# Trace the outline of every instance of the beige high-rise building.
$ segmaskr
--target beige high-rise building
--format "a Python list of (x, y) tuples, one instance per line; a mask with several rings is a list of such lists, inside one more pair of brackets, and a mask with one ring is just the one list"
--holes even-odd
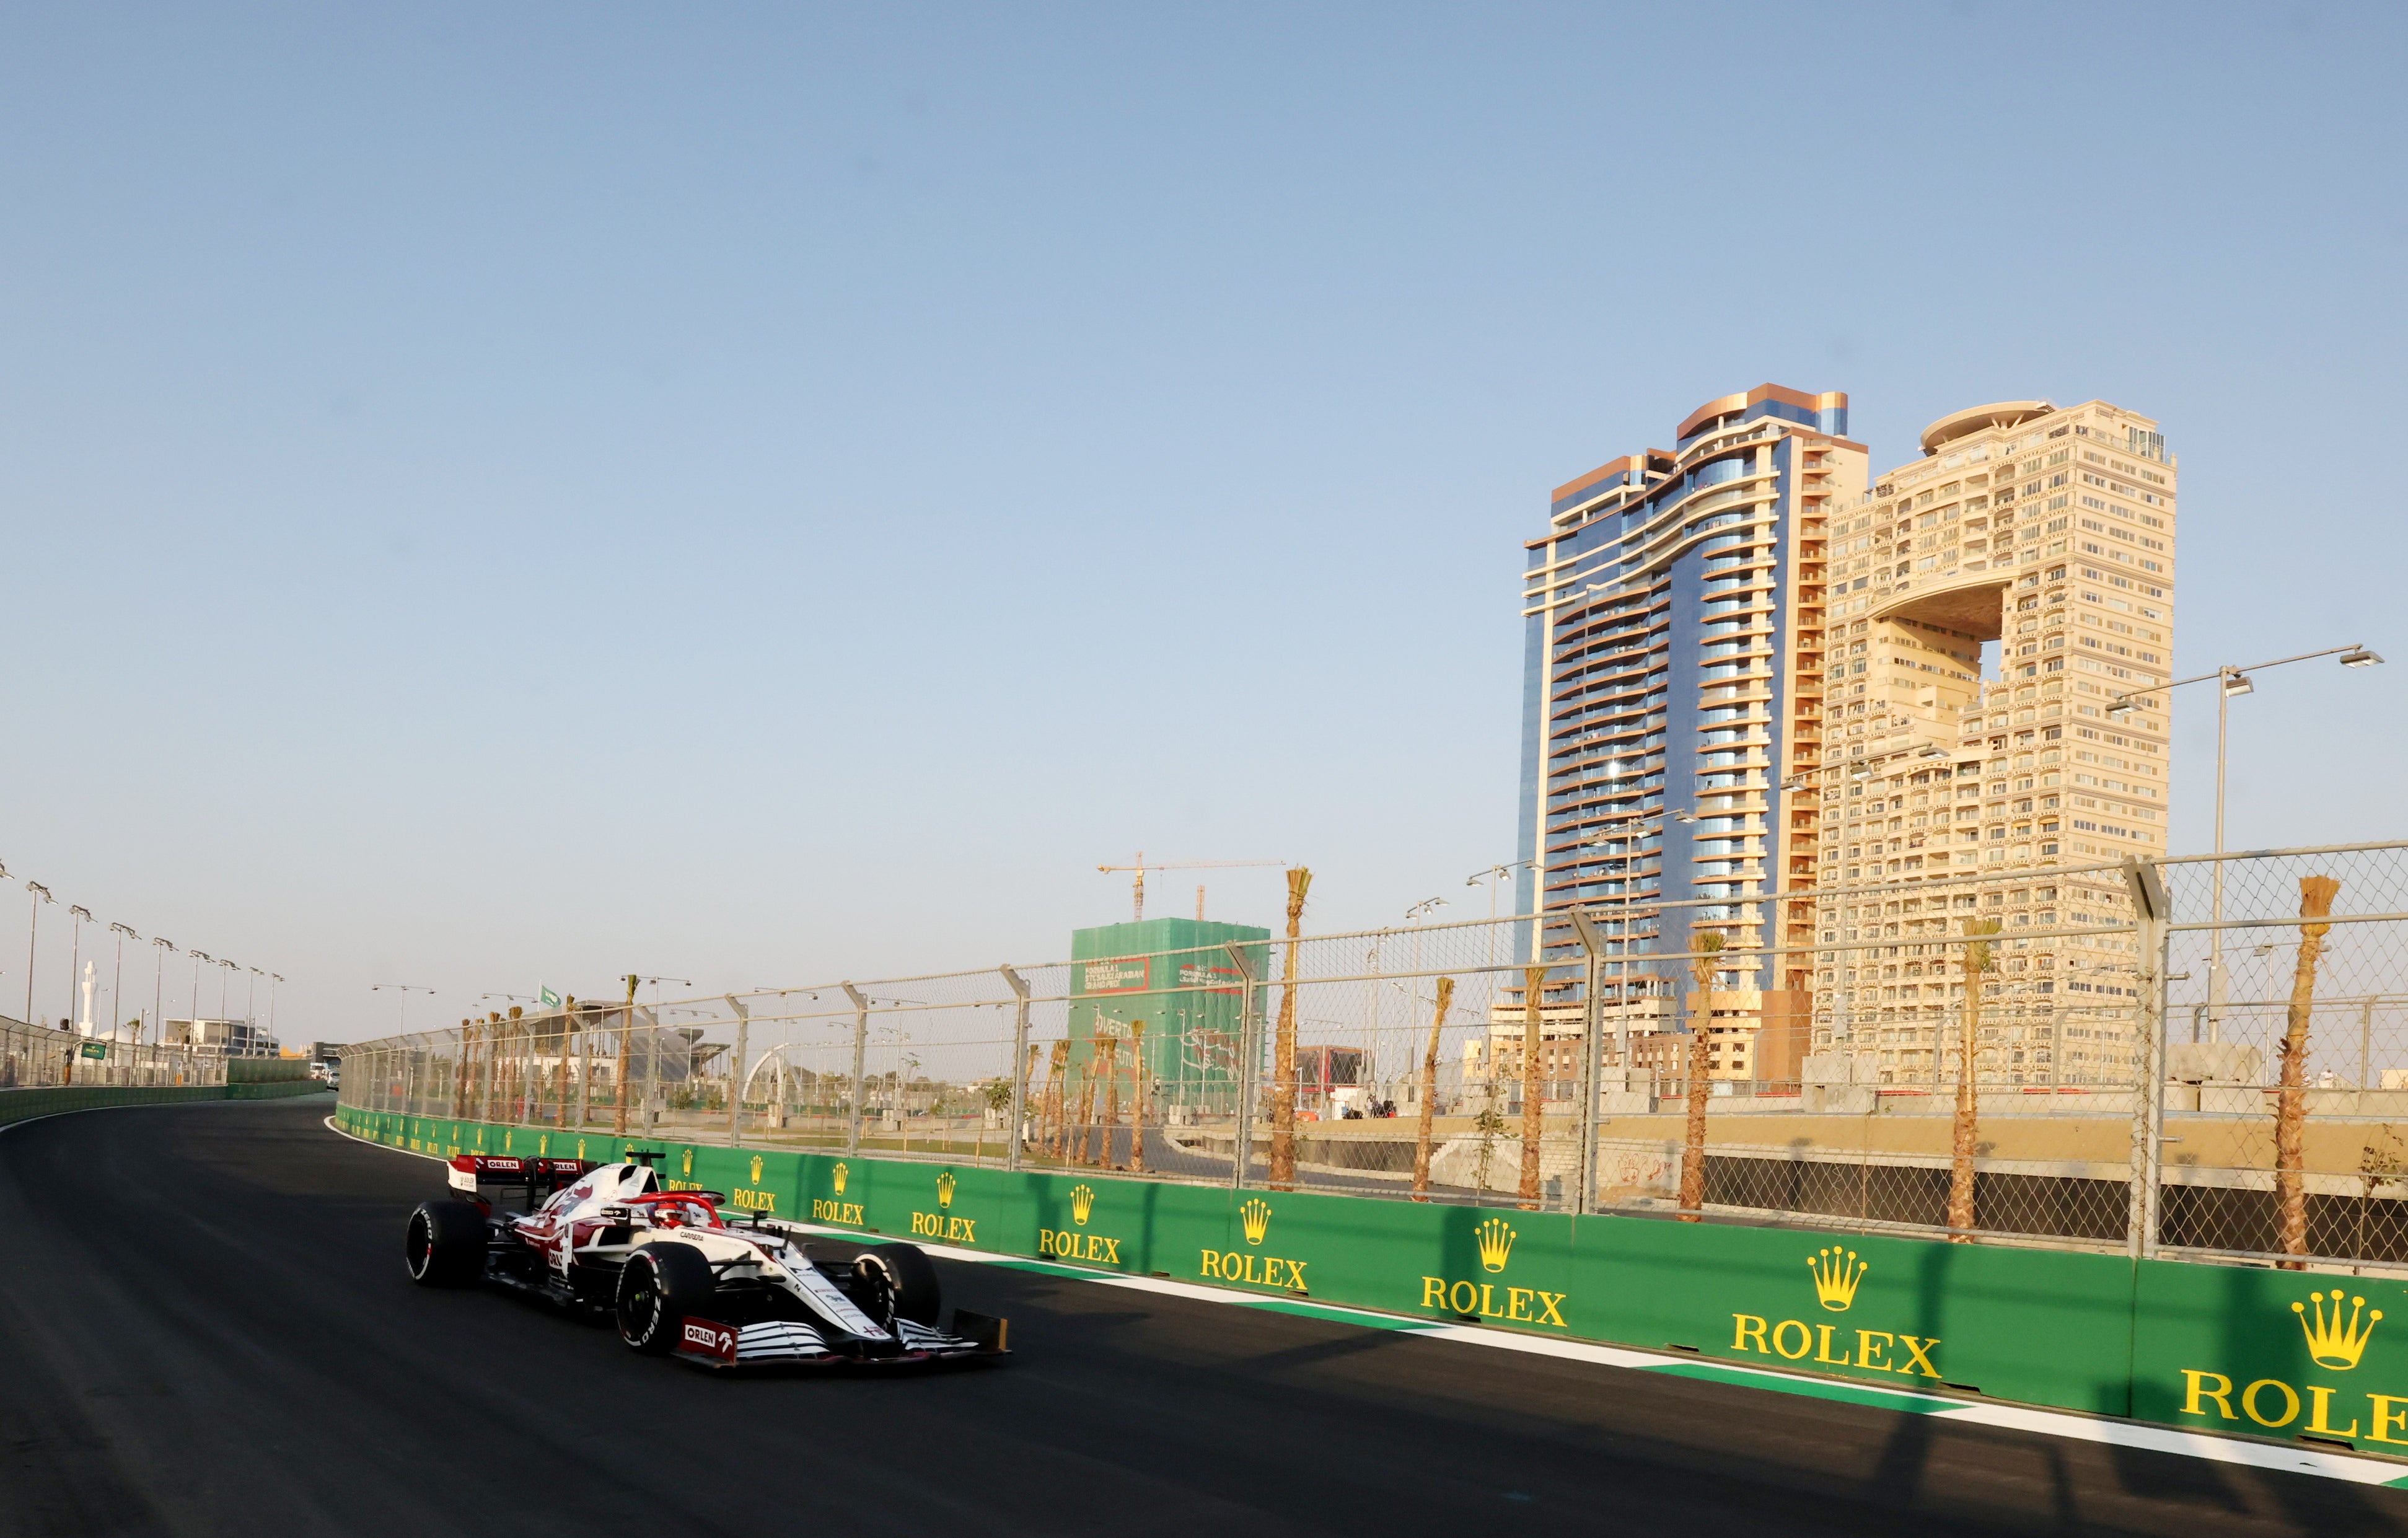
[[(1876, 948), (1815, 952), (1813, 1044), (1877, 1064), (1879, 1083), (1935, 1083), (1943, 1069), (1949, 1025), (1964, 995), (1958, 948), (1929, 943), (1977, 915), (2000, 919), (1996, 1000), (1985, 1010), (1980, 1063), (2014, 1082), (2071, 1085), (2121, 1082), (2131, 1071), (2128, 1005), (2137, 958), (2121, 938), (2027, 941), (2017, 930), (2119, 921), (2128, 907), (2120, 879), (2058, 877), (2057, 868), (2165, 853), (2169, 785), (2164, 697), (2110, 713), (2118, 696), (2166, 684), (2172, 653), (2175, 468), (2154, 421), (2097, 400), (2066, 410), (2037, 401), (1986, 405), (1942, 417), (1922, 434), (1922, 458), (1880, 477), (1858, 499), (1828, 511), (1829, 644), (1823, 684), (1823, 772), (1816, 778), (1817, 884), (1828, 889), (1896, 882), (1896, 891), (1820, 900), (1815, 924), (1823, 943), (1882, 941)], [(2019, 878), (1967, 888), (1950, 878), (2002, 872)], [(1985, 677), (1984, 646), (1998, 650)]]

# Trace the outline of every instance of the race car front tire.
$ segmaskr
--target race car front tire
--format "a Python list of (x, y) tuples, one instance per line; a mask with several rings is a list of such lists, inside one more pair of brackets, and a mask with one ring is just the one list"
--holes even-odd
[(488, 1224), (483, 1209), (465, 1201), (435, 1200), (421, 1203), (411, 1214), (406, 1233), (405, 1262), (411, 1280), (424, 1286), (457, 1286), (473, 1283), (482, 1276), (486, 1260)]
[[(884, 1289), (892, 1295), (893, 1316), (935, 1329), (941, 1311), (940, 1285), (932, 1263), (919, 1247), (906, 1243), (895, 1242), (867, 1247), (854, 1258), (856, 1273), (872, 1271), (882, 1272)], [(881, 1324), (890, 1324), (892, 1320), (881, 1319)]]
[(614, 1310), (623, 1342), (645, 1355), (666, 1355), (677, 1347), (687, 1315), (709, 1315), (716, 1283), (708, 1259), (693, 1246), (680, 1243), (656, 1243), (638, 1249), (621, 1268)]

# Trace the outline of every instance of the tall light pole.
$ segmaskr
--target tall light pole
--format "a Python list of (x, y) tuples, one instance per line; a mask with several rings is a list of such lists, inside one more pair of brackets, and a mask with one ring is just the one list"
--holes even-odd
[(54, 901), (47, 887), (28, 879), (26, 885), (30, 895), (31, 914), (29, 922), (28, 970), (26, 988), (25, 1023), (29, 1026), (34, 1025), (33, 1001), (35, 960), (39, 905)]
[(156, 1044), (164, 1045), (164, 962), (165, 955), (174, 953), (177, 948), (172, 941), (160, 936), (151, 941), (154, 946), (154, 1008), (152, 1013), (152, 1026), (156, 1038)]
[(260, 969), (250, 967), (247, 987), (246, 1018), (255, 1025), (256, 984), (257, 978), (263, 974)]
[(280, 975), (270, 972), (271, 985), (270, 1018), (269, 1033), (272, 1038), (276, 1033), (276, 1011), (277, 985), (283, 981)]
[(71, 947), (70, 995), (67, 1017), (72, 1022), (76, 1013), (76, 999), (81, 967), (79, 951), (81, 924), (93, 917), (89, 910), (79, 905), (71, 905), (70, 912), (73, 922), (73, 941)]
[[(2228, 994), (2227, 969), (2222, 958), (2227, 752), (2229, 700), (2255, 692), (2251, 673), (2270, 668), (2336, 655), (2344, 668), (2359, 668), (2381, 664), (2384, 658), (2358, 643), (2242, 667), (2225, 666), (2215, 671), (2173, 682), (2162, 687), (2168, 690), (2212, 680), (2219, 683), (2214, 813), (2211, 946), (2208, 964), (2210, 1039), (2219, 1042), (2221, 1018)], [(2156, 690), (2139, 690), (2119, 694), (2106, 708), (2112, 717), (2132, 711)]]
[(215, 965), (221, 969), (221, 1010), (219, 1018), (222, 1020), (230, 1019), (227, 1013), (227, 989), (230, 973), (237, 968), (238, 964), (227, 959), (221, 958), (216, 960)]
[[(201, 965), (214, 960), (206, 953), (193, 950), (186, 953), (194, 960), (190, 1010), (194, 1031), (198, 1034), (199, 1019), (197, 1005), (199, 973)], [(198, 1046), (207, 1043), (196, 1041), (192, 1044)]]
[(423, 992), (432, 997), (437, 991), (430, 987), (407, 985), (372, 985), (371, 991), (394, 991), (397, 993), (397, 1019), (399, 1028), (397, 1034), (406, 1035), (406, 1007), (408, 995), (414, 992)]
[[(125, 939), (132, 938), (139, 943), (141, 937), (122, 923), (111, 922), (109, 931), (116, 936), (114, 967), (111, 996), (111, 1041), (116, 1040), (116, 1030), (122, 1024), (122, 949)], [(138, 1044), (140, 1032), (137, 1028), (136, 1041)]]

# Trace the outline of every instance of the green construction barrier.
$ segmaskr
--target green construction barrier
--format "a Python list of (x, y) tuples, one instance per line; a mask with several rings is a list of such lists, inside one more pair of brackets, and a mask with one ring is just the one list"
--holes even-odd
[(1207, 1186), (1081, 1171), (1014, 1171), (926, 1161), (724, 1146), (342, 1110), (340, 1124), (362, 1137), (439, 1156), (466, 1151), (610, 1159), (636, 1146), (661, 1149), (663, 1177), (674, 1186), (724, 1191), (738, 1208), (859, 1232), (1366, 1308), (1436, 1321), (1475, 1323), (1889, 1386), (1947, 1390), (2197, 1429), (2286, 1439), (2303, 1435), (2408, 1454), (2408, 1290), (2394, 1283), (2097, 1254), (1602, 1215), (1582, 1216), (1341, 1196)]

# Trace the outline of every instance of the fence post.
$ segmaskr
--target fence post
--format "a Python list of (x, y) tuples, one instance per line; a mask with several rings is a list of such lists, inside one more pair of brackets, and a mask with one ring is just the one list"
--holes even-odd
[(498, 1014), (489, 1011), (489, 1016), (482, 1032), (485, 1043), (483, 1093), (480, 1119), (488, 1123), (497, 1123), (500, 1119), (495, 1100), (500, 1048), (500, 1027)]
[(1569, 914), (1584, 955), (1584, 1028), (1580, 1085), (1581, 1108), (1577, 1123), (1580, 1141), (1577, 1166), (1579, 1185), (1573, 1206), (1574, 1214), (1588, 1214), (1593, 1203), (1596, 1180), (1601, 1036), (1599, 981), (1605, 946), (1587, 914), (1574, 909)]
[(2165, 976), (2168, 945), (2168, 898), (2156, 865), (2127, 856), (2124, 870), (2139, 923), (2136, 972), (2138, 1005), (2134, 1058), (2132, 1180), (2128, 1217), (2128, 1254), (2134, 1258), (2150, 1258), (2156, 1254), (2161, 1200), (2165, 1060), (2164, 1003), (2169, 982)]
[(2362, 1108), (2366, 1105), (2363, 1096), (2370, 1090), (2377, 1087), (2372, 1082), (2373, 1073), (2371, 1057), (2372, 1035), (2372, 1020), (2376, 996), (2371, 995), (2362, 1006), (2360, 1025), (2358, 1089), (2360, 1098), (2357, 1103)]
[(1015, 1171), (1021, 1168), (1025, 1127), (1027, 1038), (1029, 1025), (1030, 991), (1025, 980), (1008, 964), (997, 969), (1015, 996), (1013, 1038), (1010, 1061), (1011, 1093), (1008, 1114), (1008, 1141), (1004, 1169)]
[(732, 994), (724, 997), (737, 1017), (733, 1061), (730, 1071), (729, 1114), (729, 1134), (731, 1146), (740, 1146), (742, 1134), (741, 1109), (745, 1086), (744, 1070), (749, 1048), (749, 1008)]
[(1258, 982), (1240, 943), (1231, 941), (1224, 945), (1242, 981), (1240, 1030), (1235, 1139), (1233, 1145), (1233, 1189), (1244, 1189), (1250, 1161), (1254, 1114), (1254, 1102), (1260, 1045), (1258, 1039)]
[(863, 1089), (866, 1068), (866, 1051), (868, 1013), (867, 998), (847, 981), (839, 985), (855, 1006), (856, 1013), (847, 1128), (847, 1151), (849, 1156), (858, 1156), (860, 1148)]

